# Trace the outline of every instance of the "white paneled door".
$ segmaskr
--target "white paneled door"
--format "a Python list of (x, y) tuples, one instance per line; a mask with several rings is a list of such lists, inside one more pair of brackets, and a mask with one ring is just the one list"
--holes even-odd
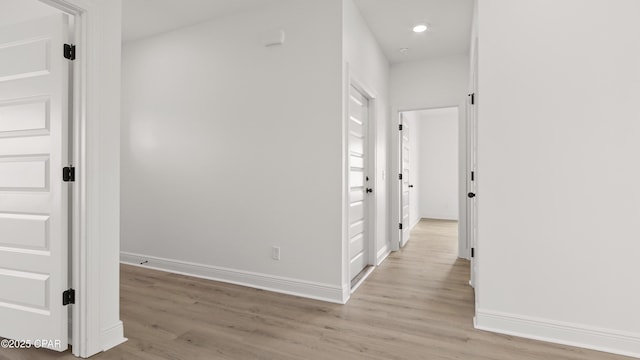
[(476, 199), (477, 187), (477, 130), (476, 115), (474, 106), (475, 102), (475, 94), (471, 94), (470, 99), (467, 105), (467, 162), (467, 168), (469, 172), (467, 179), (467, 237), (470, 249), (471, 267), (471, 274), (470, 285), (476, 288), (477, 264), (476, 252), (477, 246), (477, 203)]
[(410, 153), (411, 149), (410, 138), (410, 128), (407, 121), (404, 120), (404, 116), (400, 114), (401, 120), (400, 128), (401, 150), (401, 220), (400, 229), (401, 233), (400, 240), (400, 246), (402, 247), (409, 241), (411, 220), (410, 215)]
[(69, 61), (63, 57), (63, 47), (68, 35), (67, 17), (62, 14), (0, 29), (0, 337), (22, 341), (26, 344), (62, 351), (68, 348), (68, 306), (63, 306), (63, 291), (68, 289), (68, 184), (62, 180), (63, 167), (68, 165), (68, 107)]
[(373, 191), (370, 185), (371, 182), (367, 173), (367, 143), (368, 121), (368, 99), (352, 86), (350, 90), (348, 133), (349, 132), (348, 144), (349, 158), (349, 236), (350, 272), (352, 279), (367, 267), (368, 263), (369, 239), (368, 235), (367, 196)]

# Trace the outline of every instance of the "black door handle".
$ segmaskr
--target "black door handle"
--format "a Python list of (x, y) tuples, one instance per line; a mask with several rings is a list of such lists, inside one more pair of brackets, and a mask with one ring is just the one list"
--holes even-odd
[(475, 193), (471, 192), (469, 192), (468, 195), (469, 198), (473, 198), (477, 195)]
[(372, 193), (373, 191), (374, 190), (370, 188), (366, 188), (366, 193)]
[(407, 187), (411, 188), (414, 188), (414, 185), (410, 185)]

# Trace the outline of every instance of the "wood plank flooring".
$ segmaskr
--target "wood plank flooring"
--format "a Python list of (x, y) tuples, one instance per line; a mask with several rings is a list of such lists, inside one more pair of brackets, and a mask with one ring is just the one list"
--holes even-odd
[[(473, 290), (468, 286), (469, 262), (456, 258), (456, 236), (457, 222), (422, 220), (413, 231), (408, 245), (400, 251), (391, 255), (361, 286), (347, 305), (332, 304), (232, 285), (122, 265), (122, 317), (129, 342), (91, 359), (116, 359), (139, 360), (162, 359), (297, 359), (382, 359), (559, 360), (620, 360), (629, 358), (593, 351), (483, 332), (473, 329)], [(13, 350), (1, 349), (0, 359), (74, 359), (68, 352), (60, 354), (44, 350)]]

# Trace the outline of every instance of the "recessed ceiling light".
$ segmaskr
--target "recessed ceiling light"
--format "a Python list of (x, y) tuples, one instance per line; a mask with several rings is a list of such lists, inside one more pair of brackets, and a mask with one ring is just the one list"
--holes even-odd
[(424, 32), (428, 30), (428, 26), (424, 24), (420, 24), (413, 27), (413, 31), (416, 33), (420, 33)]

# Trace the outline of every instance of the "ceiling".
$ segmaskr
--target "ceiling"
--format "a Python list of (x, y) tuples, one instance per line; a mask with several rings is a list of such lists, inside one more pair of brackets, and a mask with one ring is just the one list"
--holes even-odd
[[(473, 9), (473, 0), (354, 0), (371, 30), (374, 34), (388, 59), (392, 64), (467, 53), (469, 52)], [(413, 26), (420, 23), (429, 23), (432, 28), (425, 33), (417, 34), (412, 31)], [(400, 52), (400, 48), (409, 48), (405, 55)]]
[(151, 0), (123, 0), (123, 41), (130, 41), (192, 25), (213, 19), (227, 16), (250, 9), (270, 5), (281, 0)]
[[(391, 64), (466, 53), (469, 49), (473, 0), (354, 0)], [(133, 40), (245, 11), (250, 9), (272, 5), (283, 0), (123, 0), (123, 41)], [(5, 25), (59, 12), (37, 0), (0, 0), (0, 25)], [(428, 23), (432, 28), (421, 35), (413, 33), (412, 28), (417, 23)], [(400, 52), (400, 48), (409, 48), (405, 55)]]
[[(473, 7), (473, 0), (354, 0), (391, 63), (397, 63), (467, 53), (469, 48)], [(265, 7), (283, 0), (123, 0), (123, 41), (129, 41), (214, 19), (223, 17), (258, 7)], [(415, 24), (427, 22), (431, 27), (430, 31), (417, 35), (411, 30)], [(410, 49), (404, 54), (400, 53), (401, 48)]]

